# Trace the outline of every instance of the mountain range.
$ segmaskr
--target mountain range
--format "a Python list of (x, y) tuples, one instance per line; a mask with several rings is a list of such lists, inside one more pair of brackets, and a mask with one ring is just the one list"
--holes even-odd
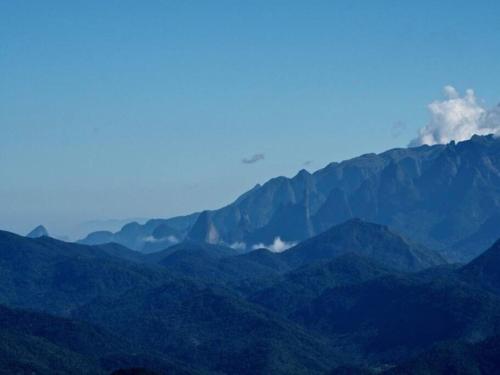
[(47, 237), (30, 238), (0, 231), (0, 320), (4, 322), (0, 331), (4, 344), (0, 346), (0, 368), (6, 373), (69, 374), (104, 373), (195, 374), (255, 374), (402, 373), (409, 368), (442, 368), (442, 361), (456, 358), (456, 351), (467, 350), (469, 366), (483, 366), (489, 357), (475, 348), (492, 348), (491, 338), (500, 334), (499, 242), (466, 265), (449, 265), (438, 253), (406, 239), (386, 226), (353, 218), (278, 254), (262, 248), (249, 251), (189, 240), (151, 254), (145, 254), (114, 244), (92, 246), (65, 242)]
[(117, 232), (103, 231), (92, 232), (78, 242), (82, 244), (91, 245), (96, 245), (114, 242), (135, 250), (145, 253), (152, 253), (174, 245), (180, 242), (186, 238), (189, 231), (196, 221), (199, 215), (198, 212), (194, 214), (166, 219), (153, 219), (148, 221), (144, 224), (140, 224), (136, 222), (132, 222), (125, 225)]
[(277, 177), (246, 192), (232, 203), (220, 209), (193, 214), (185, 217), (162, 220), (152, 220), (144, 225), (133, 223), (126, 225), (117, 233), (103, 232), (93, 233), (80, 242), (88, 244), (115, 242), (139, 251), (152, 252), (186, 239), (248, 249), (263, 246), (270, 247), (277, 238), (287, 243), (295, 243), (311, 237), (351, 218), (358, 218), (387, 226), (411, 240), (438, 251), (450, 261), (466, 262), (478, 255), (492, 244), (500, 235), (500, 140), (492, 136), (473, 136), (470, 140), (457, 143), (390, 150), (379, 154), (367, 154), (338, 163), (332, 163), (312, 174), (303, 169), (293, 178)]
[(499, 186), (500, 140), (485, 136), (454, 144), (391, 150), (378, 155), (372, 154), (329, 166), (312, 174), (302, 171), (292, 179), (280, 177), (247, 192), (226, 208), (179, 217), (126, 224), (119, 232), (95, 232), (77, 244), (51, 238), (42, 226), (25, 237), (0, 230), (0, 374), (154, 374), (203, 375), (242, 374), (495, 374), (499, 365), (500, 333), (500, 195)]

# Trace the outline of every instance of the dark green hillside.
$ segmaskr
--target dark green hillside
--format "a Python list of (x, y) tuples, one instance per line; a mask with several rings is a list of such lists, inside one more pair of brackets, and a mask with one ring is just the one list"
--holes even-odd
[(115, 369), (131, 365), (140, 366), (147, 364), (163, 372), (168, 371), (173, 374), (189, 374), (197, 371), (189, 372), (187, 367), (154, 354), (154, 351), (142, 349), (136, 345), (131, 345), (128, 340), (82, 322), (52, 316), (46, 314), (7, 308), (0, 305), (0, 374), (39, 374), (44, 375), (61, 374), (105, 374)]
[(444, 343), (412, 360), (405, 363), (387, 372), (387, 375), (404, 375), (408, 374), (421, 375), (440, 375), (444, 374), (455, 375), (497, 375), (500, 367), (500, 339), (497, 335), (482, 342), (474, 344), (463, 342), (454, 342)]
[(367, 259), (351, 253), (340, 256), (332, 261), (315, 263), (299, 268), (284, 275), (282, 280), (269, 287), (254, 293), (250, 300), (259, 304), (286, 316), (320, 296), (324, 290), (338, 286), (359, 283), (369, 280), (388, 273), (388, 270)]
[(243, 290), (260, 286), (275, 278), (280, 274), (290, 269), (287, 263), (276, 254), (264, 249), (255, 250), (251, 252), (243, 254), (231, 248), (189, 241), (187, 241), (162, 251), (145, 256), (147, 262), (160, 265), (166, 268), (171, 274), (200, 281), (231, 287)]
[(0, 231), (0, 303), (14, 306), (30, 308), (61, 314), (66, 314), (75, 307), (82, 305), (99, 296), (117, 296), (130, 288), (155, 285), (169, 278), (165, 271), (127, 261), (111, 255), (117, 250), (113, 244), (96, 247), (68, 243), (45, 237), (33, 239), (23, 237), (7, 232)]
[(281, 254), (288, 263), (294, 265), (300, 265), (318, 261), (329, 260), (347, 253), (354, 253), (372, 260), (381, 265), (390, 269), (407, 272), (417, 271), (444, 263), (444, 259), (438, 254), (430, 250), (406, 240), (385, 226), (354, 219), (333, 227), (326, 231), (297, 245)]
[(91, 304), (81, 309), (76, 316), (121, 334), (142, 345), (170, 355), (184, 362), (193, 363), (211, 370), (232, 374), (274, 373), (279, 374), (320, 374), (335, 364), (336, 360), (327, 342), (308, 333), (292, 323), (287, 322), (260, 308), (221, 290), (219, 291), (189, 282), (174, 282), (155, 289), (131, 291), (119, 298)]
[(391, 363), (405, 358), (429, 347), (438, 341), (461, 339), (477, 341), (500, 332), (500, 301), (497, 297), (466, 284), (444, 279), (428, 282), (423, 282), (416, 278), (397, 276), (384, 276), (361, 284), (338, 287), (327, 290), (320, 296), (294, 313), (291, 318), (318, 332), (338, 338), (347, 346), (351, 347), (354, 353), (359, 350), (360, 356), (365, 361), (387, 361)]
[(489, 290), (497, 294), (500, 294), (500, 240), (498, 240), (486, 251), (475, 259), (463, 267), (458, 273), (462, 279), (477, 285), (482, 288)]

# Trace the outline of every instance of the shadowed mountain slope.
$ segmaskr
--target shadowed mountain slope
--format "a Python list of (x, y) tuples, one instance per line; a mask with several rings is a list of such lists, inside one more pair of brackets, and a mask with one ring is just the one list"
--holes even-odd
[(125, 339), (85, 323), (34, 312), (8, 308), (0, 305), (0, 374), (37, 374), (41, 375), (84, 374), (107, 374), (112, 370), (131, 365), (139, 366), (150, 365), (164, 373), (184, 375), (198, 373), (195, 369), (188, 371), (189, 367), (168, 360), (159, 356), (155, 356), (151, 350), (147, 351), (131, 344)]
[(351, 355), (358, 352), (360, 358), (366, 363), (393, 363), (409, 357), (427, 349), (436, 342), (461, 339), (471, 341), (478, 341), (500, 332), (500, 298), (464, 283), (453, 280), (440, 279), (429, 282), (419, 280), (416, 276), (384, 276), (359, 284), (336, 287), (324, 291), (319, 297), (297, 310), (291, 315), (292, 319), (312, 329), (340, 340), (345, 346), (350, 348)]
[(482, 342), (475, 344), (464, 342), (451, 342), (440, 344), (435, 348), (399, 366), (383, 373), (389, 375), (404, 375), (408, 374), (421, 375), (440, 375), (445, 374), (476, 375), (496, 375), (500, 366), (500, 336), (494, 336)]
[(100, 301), (81, 308), (76, 314), (78, 318), (83, 319), (124, 335), (143, 345), (170, 355), (184, 362), (195, 363), (211, 370), (226, 373), (251, 374), (260, 373), (286, 374), (301, 373), (320, 374), (334, 365), (336, 360), (327, 342), (307, 333), (297, 326), (282, 319), (223, 290), (217, 290), (186, 281), (166, 284), (159, 288), (143, 290), (136, 289), (118, 298)]
[(45, 237), (43, 236), (49, 237), (49, 234), (47, 230), (44, 226), (40, 225), (39, 225), (26, 235), (26, 237), (33, 238), (34, 238)]
[(329, 260), (345, 254), (352, 253), (371, 259), (380, 265), (395, 270), (407, 272), (417, 271), (444, 263), (446, 262), (439, 254), (416, 244), (409, 242), (385, 226), (361, 221), (357, 218), (333, 227), (315, 237), (311, 238), (280, 254), (289, 264), (300, 265), (318, 261)]
[(0, 231), (0, 302), (12, 306), (31, 308), (64, 315), (77, 306), (82, 305), (98, 296), (107, 295), (118, 295), (130, 288), (134, 287), (155, 285), (168, 279), (166, 272), (157, 268), (131, 262), (117, 257), (111, 254), (124, 250), (127, 255), (127, 249), (117, 249), (115, 245), (105, 245), (94, 247), (59, 241), (48, 237), (33, 239), (23, 237), (7, 232)]
[(487, 290), (489, 290), (497, 294), (500, 294), (500, 240), (498, 240), (485, 252), (458, 271), (463, 280), (476, 285)]
[(333, 260), (316, 263), (299, 268), (283, 275), (282, 280), (275, 283), (271, 286), (253, 293), (250, 300), (274, 311), (278, 312), (282, 315), (287, 316), (303, 306), (305, 306), (323, 293), (327, 289), (342, 285), (357, 284), (389, 273), (388, 270), (367, 259), (352, 253), (348, 253)]

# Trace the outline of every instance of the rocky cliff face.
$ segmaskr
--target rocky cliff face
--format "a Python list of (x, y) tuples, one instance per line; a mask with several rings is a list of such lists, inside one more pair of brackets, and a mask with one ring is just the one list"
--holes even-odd
[[(486, 249), (470, 248), (464, 240), (478, 231), (486, 223), (500, 213), (500, 140), (490, 136), (474, 136), (471, 140), (459, 143), (392, 150), (379, 154), (368, 154), (339, 163), (333, 163), (312, 174), (302, 169), (294, 178), (278, 177), (246, 193), (233, 203), (218, 210), (207, 212), (198, 219), (189, 234), (190, 239), (212, 242), (216, 241), (228, 244), (243, 242), (249, 247), (259, 243), (269, 243), (278, 236), (287, 241), (301, 241), (344, 221), (355, 217), (387, 225), (409, 238), (447, 253), (455, 260), (468, 260)], [(500, 229), (488, 231), (493, 239), (500, 236)], [(459, 242), (462, 250), (458, 252), (450, 251)]]

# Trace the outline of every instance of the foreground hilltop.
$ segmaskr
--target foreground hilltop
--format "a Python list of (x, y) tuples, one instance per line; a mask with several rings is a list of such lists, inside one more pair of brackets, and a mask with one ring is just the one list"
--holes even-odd
[[(119, 369), (146, 368), (151, 374), (317, 374), (342, 373), (343, 368), (352, 368), (351, 373), (380, 373), (381, 369), (401, 370), (421, 364), (439, 370), (450, 355), (453, 361), (459, 357), (452, 348), (465, 348), (472, 364), (482, 365), (487, 358), (480, 355), (484, 344), (474, 344), (500, 335), (499, 243), (465, 266), (446, 264), (440, 255), (399, 235), (387, 226), (351, 219), (279, 253), (260, 248), (248, 252), (219, 245), (186, 241), (153, 254), (142, 254), (117, 244), (90, 246), (59, 241), (50, 237), (28, 238), (0, 230), (0, 320), (4, 323), (0, 333), (0, 374), (22, 373), (53, 374), (108, 374)], [(425, 365), (437, 346), (449, 343), (452, 351), (441, 354), (442, 358)], [(495, 354), (496, 344), (492, 347), (485, 341), (486, 348)]]

